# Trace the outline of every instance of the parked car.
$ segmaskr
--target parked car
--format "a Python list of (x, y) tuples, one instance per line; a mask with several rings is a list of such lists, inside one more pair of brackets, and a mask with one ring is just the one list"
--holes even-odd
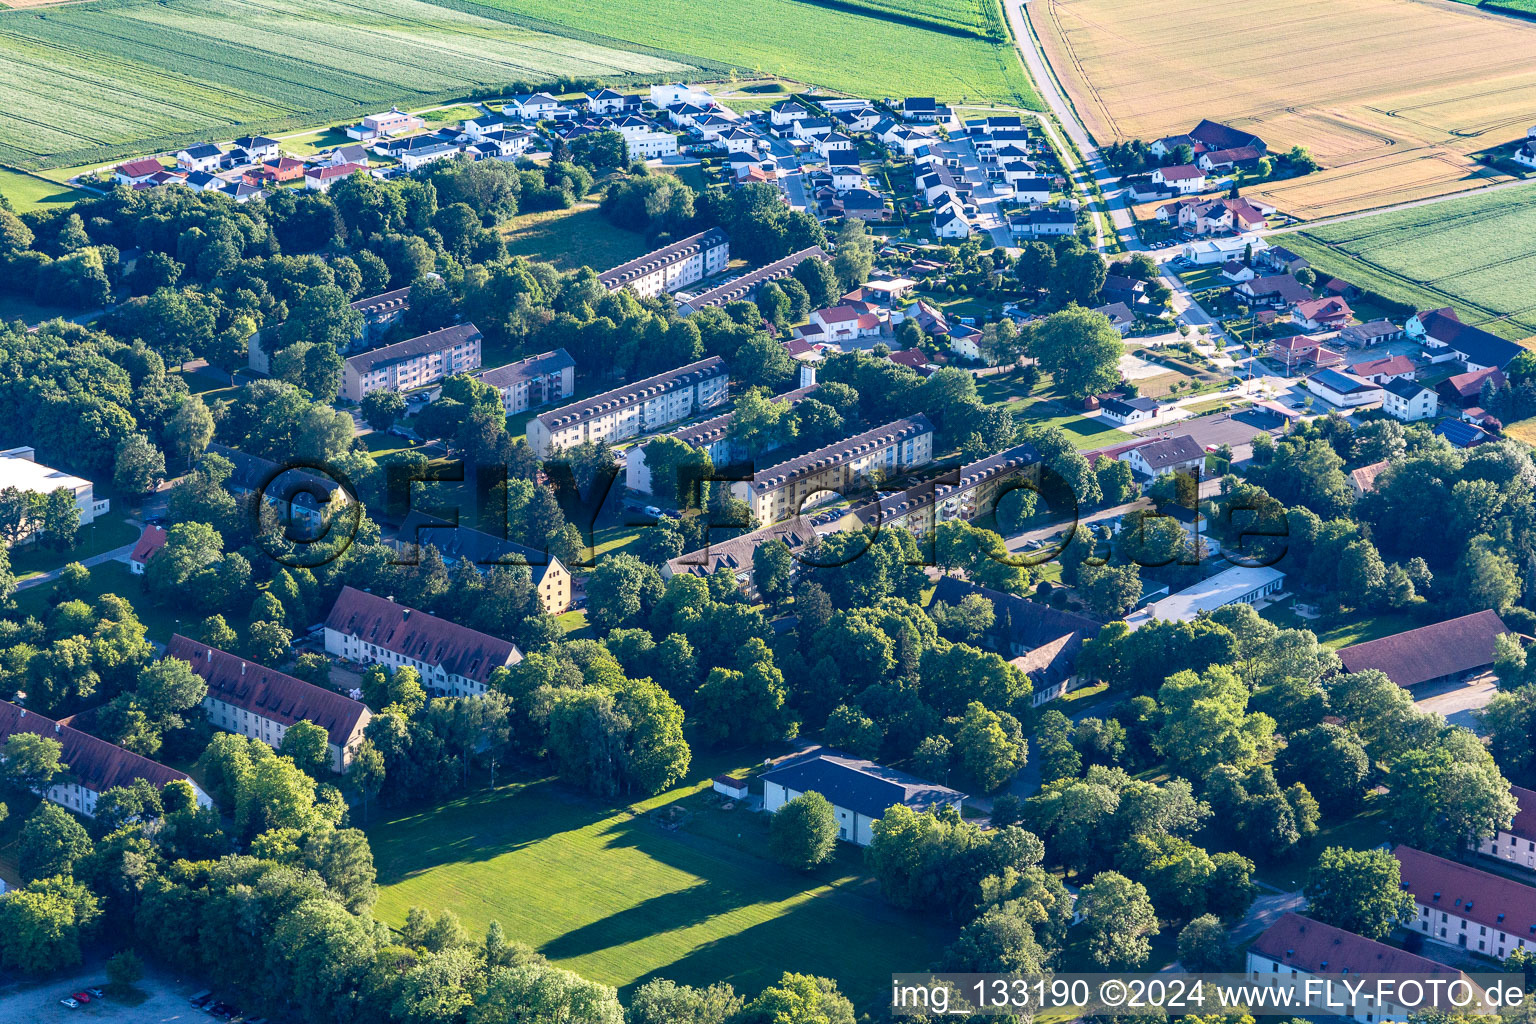
[(85, 990), (94, 998), (99, 999), (104, 998), (104, 991), (98, 987), (90, 987)]
[(91, 997), (83, 991), (72, 994), (72, 998), (75, 999), (78, 1003), (85, 1004), (91, 1002)]
[(645, 506), (642, 510), (643, 513), (649, 516), (660, 518), (663, 514), (662, 510), (655, 506)]
[(79, 1007), (79, 1003), (71, 997), (66, 997), (59, 1000), (62, 1006), (72, 1009)]

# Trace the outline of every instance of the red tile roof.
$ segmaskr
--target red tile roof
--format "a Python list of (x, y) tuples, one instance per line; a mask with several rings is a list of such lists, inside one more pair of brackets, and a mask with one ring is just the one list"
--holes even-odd
[(1353, 314), (1351, 308), (1343, 299), (1330, 297), (1299, 302), (1295, 305), (1294, 311), (1297, 316), (1307, 320), (1319, 320), (1346, 318)]
[(1369, 376), (1377, 374), (1397, 375), (1411, 373), (1415, 367), (1411, 359), (1403, 355), (1395, 355), (1354, 364), (1350, 368), (1350, 372), (1360, 376)]
[(144, 177), (160, 172), (165, 169), (159, 161), (153, 158), (142, 158), (128, 161), (118, 166), (118, 171), (129, 177)]
[(305, 171), (305, 176), (315, 178), (319, 180), (328, 180), (332, 178), (348, 176), (357, 171), (366, 170), (362, 165), (351, 163), (346, 163), (334, 166), (312, 167)]
[(1346, 670), (1351, 673), (1378, 668), (1400, 686), (1409, 687), (1432, 680), (1475, 670), (1492, 664), (1495, 638), (1509, 631), (1496, 612), (1490, 609), (1343, 648), (1337, 652)]
[(1421, 956), (1294, 913), (1288, 913), (1253, 941), (1251, 950), (1279, 963), (1308, 973), (1333, 975), (1346, 973), (1425, 974), (1459, 973), (1456, 969)]
[(1205, 172), (1192, 165), (1180, 165), (1161, 168), (1161, 176), (1164, 181), (1173, 181), (1188, 180), (1206, 177)]
[(309, 721), (326, 728), (330, 742), (345, 748), (357, 729), (371, 714), (365, 705), (348, 697), (183, 636), (176, 633), (166, 648), (166, 656), (185, 660), (207, 684), (210, 697), (289, 727), (299, 721)]
[(19, 732), (30, 732), (57, 740), (62, 746), (61, 760), (69, 766), (68, 777), (98, 794), (116, 787), (131, 785), (135, 779), (143, 778), (158, 788), (176, 780), (189, 779), (185, 774), (99, 738), (0, 699), (0, 743)]
[(131, 561), (141, 564), (146, 564), (151, 557), (163, 547), (167, 539), (167, 534), (163, 527), (148, 524), (143, 530), (130, 556)]
[(423, 663), (442, 667), (444, 671), (484, 684), (496, 668), (521, 661), (521, 654), (513, 643), (348, 586), (340, 593), (325, 623), (325, 627)]
[(1536, 941), (1536, 888), (1507, 878), (1399, 844), (1391, 851), (1400, 864), (1403, 887), (1412, 893), (1418, 903), (1508, 934), (1510, 939), (1524, 939), (1528, 943)]

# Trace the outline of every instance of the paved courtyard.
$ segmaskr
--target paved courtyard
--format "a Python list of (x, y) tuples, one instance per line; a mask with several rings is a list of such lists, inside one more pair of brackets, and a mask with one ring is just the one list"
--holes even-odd
[(147, 998), (133, 1006), (110, 997), (71, 1009), (60, 1004), (59, 999), (90, 986), (105, 986), (105, 971), (100, 964), (93, 968), (84, 968), (52, 980), (0, 986), (0, 1024), (157, 1024), (212, 1024), (216, 1019), (191, 1007), (187, 999), (207, 987), (189, 979), (177, 979), (168, 974), (148, 971), (136, 987)]

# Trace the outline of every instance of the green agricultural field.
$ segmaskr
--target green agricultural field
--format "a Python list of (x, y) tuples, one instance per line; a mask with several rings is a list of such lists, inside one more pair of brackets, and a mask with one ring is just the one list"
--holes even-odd
[(1463, 319), (1517, 340), (1536, 334), (1536, 299), (1530, 284), (1536, 277), (1536, 256), (1529, 241), (1536, 236), (1536, 185), (1472, 195), (1461, 199), (1328, 225), (1275, 239), (1313, 261), (1319, 267), (1392, 299), (1422, 308), (1445, 305), (1455, 306)]
[(587, 30), (597, 19), (549, 35), (512, 13), (456, 0), (374, 0), (366, 4), (340, 0), (96, 0), (89, 4), (0, 13), (0, 159), (23, 166), (62, 165), (107, 154), (169, 147), (200, 137), (229, 137), (245, 130), (300, 128), (331, 117), (345, 118), (397, 102), (421, 106), (515, 83), (540, 83), (562, 76), (623, 80), (628, 76), (698, 76), (700, 62), (687, 62), (630, 42), (609, 41)]
[[(741, 810), (723, 811), (705, 794), (715, 766), (695, 768), (690, 785), (634, 807), (615, 809), (548, 780), (508, 785), (435, 808), (377, 821), (368, 831), (381, 884), (376, 916), (398, 928), (411, 906), (453, 910), (475, 934), (497, 919), (511, 937), (530, 944), (558, 964), (594, 980), (625, 988), (658, 976), (700, 986), (723, 979), (752, 994), (787, 970), (830, 976), (863, 1009), (873, 1009), (887, 988), (891, 971), (926, 968), (954, 935), (930, 920), (893, 910), (862, 870), (859, 851), (844, 848), (835, 862), (807, 876), (786, 870), (759, 856), (767, 841), (766, 818)], [(684, 823), (673, 831), (662, 827), (663, 811), (682, 808)]]
[[(866, 97), (935, 96), (947, 101), (998, 102), (1040, 110), (1041, 104), (1002, 26), (996, 0), (829, 0), (825, 4), (795, 0), (483, 0), (495, 7), (541, 20), (541, 24), (582, 28), (596, 25), (612, 37), (725, 62), (744, 68)], [(990, 39), (952, 28), (925, 27), (912, 19), (939, 19), (964, 18), (967, 24), (999, 26)], [(893, 21), (882, 14), (899, 9), (908, 17)]]
[(61, 184), (54, 184), (39, 178), (0, 166), (0, 194), (6, 197), (17, 213), (59, 205), (71, 205), (88, 194)]

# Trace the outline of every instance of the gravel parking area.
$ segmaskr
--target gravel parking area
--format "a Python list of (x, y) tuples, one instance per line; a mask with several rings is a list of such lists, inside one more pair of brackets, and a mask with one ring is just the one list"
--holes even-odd
[(180, 981), (170, 976), (148, 971), (136, 987), (146, 998), (133, 1006), (109, 996), (71, 1009), (60, 1004), (59, 999), (91, 986), (106, 987), (105, 971), (100, 964), (93, 968), (45, 981), (0, 986), (0, 1024), (102, 1024), (108, 1022), (132, 1024), (210, 1024), (214, 1019), (190, 1007), (187, 999), (205, 987), (191, 981)]

